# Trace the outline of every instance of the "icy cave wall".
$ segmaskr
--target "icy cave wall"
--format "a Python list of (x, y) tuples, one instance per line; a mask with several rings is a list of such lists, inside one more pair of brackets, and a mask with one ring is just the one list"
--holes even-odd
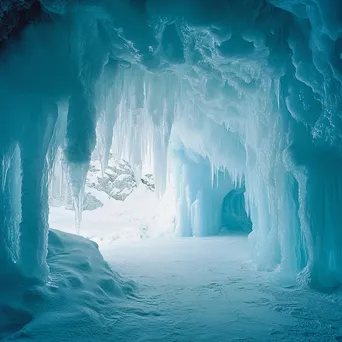
[[(296, 275), (315, 286), (335, 286), (342, 281), (342, 222), (340, 213), (342, 201), (341, 119), (342, 43), (342, 2), (338, 0), (217, 0), (213, 1), (121, 0), (40, 0), (45, 19), (27, 26), (16, 41), (7, 43), (0, 56), (1, 168), (1, 258), (6, 266), (0, 272), (13, 271), (15, 265), (30, 276), (46, 276), (47, 208), (46, 178), (58, 147), (64, 148), (76, 203), (82, 192), (91, 154), (96, 144), (96, 131), (103, 153), (102, 161), (106, 164), (119, 109), (128, 115), (132, 129), (125, 147), (130, 156), (130, 162), (138, 167), (147, 150), (153, 151), (157, 192), (162, 194), (167, 177), (168, 149), (199, 155), (201, 161), (197, 166), (201, 173), (209, 164), (213, 174), (220, 172), (229, 174), (232, 185), (245, 178), (246, 204), (254, 228), (250, 236), (255, 260), (262, 268), (281, 271), (287, 282), (295, 282)], [(189, 204), (184, 196), (190, 178), (185, 176), (179, 194), (179, 222), (188, 220)], [(201, 220), (204, 189), (197, 189), (193, 221)], [(194, 159), (185, 158), (184, 169), (194, 170)], [(139, 129), (143, 117), (150, 122), (149, 129)], [(201, 183), (207, 184), (207, 178), (191, 188), (195, 190)], [(206, 193), (216, 199), (216, 192)]]
[(0, 19), (0, 47), (6, 43), (9, 39), (17, 39), (23, 29), (30, 23), (40, 20), (43, 15), (43, 13), (40, 2), (37, 0), (29, 0), (25, 1), (17, 0), (2, 0), (1, 4)]

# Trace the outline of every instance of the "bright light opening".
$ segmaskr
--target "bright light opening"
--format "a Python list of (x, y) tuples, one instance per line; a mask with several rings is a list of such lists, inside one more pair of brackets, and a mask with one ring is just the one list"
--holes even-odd
[(170, 236), (174, 235), (175, 217), (175, 192), (173, 179), (170, 174), (163, 197), (157, 197), (153, 172), (153, 165), (147, 163), (141, 166), (140, 170), (134, 170), (131, 164), (117, 155), (111, 153), (107, 167), (102, 172), (100, 159), (94, 153), (87, 176), (84, 193), (82, 220), (78, 233), (75, 223), (76, 215), (67, 174), (62, 158), (56, 160), (54, 170), (50, 178), (50, 208), (49, 223), (50, 227), (73, 234), (77, 233), (96, 242), (100, 245), (109, 244), (118, 240), (132, 240)]

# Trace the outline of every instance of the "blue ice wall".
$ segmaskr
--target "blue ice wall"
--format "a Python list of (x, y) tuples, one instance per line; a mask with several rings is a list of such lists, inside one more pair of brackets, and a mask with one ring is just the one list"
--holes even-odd
[(229, 173), (221, 170), (216, 170), (212, 168), (209, 160), (183, 149), (174, 151), (174, 162), (176, 162), (176, 167), (178, 171), (176, 174), (176, 196), (178, 200), (177, 207), (176, 234), (180, 236), (204, 236), (217, 235), (220, 231), (222, 226), (221, 207), (224, 197), (234, 187)]
[[(250, 241), (254, 259), (261, 269), (278, 270), (287, 284), (300, 280), (319, 287), (336, 286), (342, 282), (341, 214), (342, 91), (342, 3), (337, 0), (296, 0), (186, 1), (148, 0), (144, 1), (40, 0), (44, 14), (39, 21), (26, 26), (16, 41), (7, 41), (0, 55), (1, 166), (1, 228), (2, 242), (0, 254), (8, 270), (17, 267), (31, 275), (42, 276), (47, 273), (45, 261), (47, 225), (46, 179), (57, 146), (63, 146), (68, 164), (75, 202), (79, 202), (90, 156), (96, 145), (96, 129), (102, 140), (103, 164), (111, 144), (111, 131), (121, 138), (122, 146), (138, 168), (142, 158), (153, 157), (158, 186), (157, 192), (162, 195), (169, 170), (169, 150), (182, 148), (186, 154), (198, 155), (198, 162), (185, 158), (176, 172), (179, 180), (179, 231), (201, 235), (217, 232), (216, 218), (211, 216), (203, 203), (223, 201), (225, 190), (207, 186), (209, 170), (228, 170), (232, 184), (243, 178), (245, 182), (245, 207), (253, 225)], [(1, 3), (2, 10), (12, 10), (6, 1)], [(80, 222), (82, 209), (80, 204), (77, 217)], [(118, 116), (123, 126), (118, 129)]]

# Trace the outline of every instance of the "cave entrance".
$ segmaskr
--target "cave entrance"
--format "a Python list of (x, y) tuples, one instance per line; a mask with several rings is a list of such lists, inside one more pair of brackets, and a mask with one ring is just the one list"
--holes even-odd
[(96, 242), (100, 245), (109, 244), (118, 240), (131, 240), (174, 235), (175, 199), (174, 185), (171, 178), (167, 183), (164, 195), (160, 198), (156, 193), (153, 166), (146, 164), (136, 168), (128, 161), (110, 151), (108, 164), (103, 170), (98, 153), (93, 153), (83, 192), (82, 220), (77, 228), (77, 208), (75, 208), (72, 191), (63, 159), (63, 153), (59, 150), (49, 184), (49, 202), (50, 208), (49, 223), (50, 227), (70, 233), (77, 233)]
[[(67, 131), (67, 116), (70, 111), (71, 102), (59, 111), (59, 117), (56, 124), (59, 135), (54, 165), (49, 179), (50, 209), (50, 227), (78, 233), (101, 243), (124, 239), (164, 236), (197, 237), (212, 236), (236, 232), (251, 232), (251, 223), (244, 204), (246, 151), (241, 134), (237, 129), (209, 118), (200, 101), (195, 101), (184, 91), (190, 85), (174, 72), (150, 73), (138, 65), (131, 65), (130, 68), (118, 67), (109, 87), (99, 89), (101, 96), (97, 105), (96, 143), (86, 175), (78, 169), (80, 164), (66, 162), (64, 137)], [(103, 69), (110, 75), (110, 62)], [(211, 112), (219, 114), (219, 108), (213, 108)], [(234, 191), (241, 193), (233, 196)]]
[[(247, 235), (252, 231), (252, 222), (246, 210), (245, 189), (244, 177), (232, 181), (232, 175), (225, 169), (214, 169), (208, 158), (183, 150), (174, 150), (168, 153), (168, 172), (163, 196), (158, 196), (154, 173), (153, 158), (146, 158), (145, 163), (137, 166), (128, 161), (130, 157), (111, 150), (106, 167), (102, 162), (98, 147), (93, 153), (82, 193), (83, 199), (81, 208), (77, 208), (70, 181), (62, 149), (58, 149), (49, 181), (49, 226), (54, 229), (81, 235), (94, 241), (101, 245), (108, 245), (118, 240), (137, 240), (160, 237), (200, 237), (238, 234)], [(77, 221), (78, 210), (82, 211), (82, 219), (78, 227)]]

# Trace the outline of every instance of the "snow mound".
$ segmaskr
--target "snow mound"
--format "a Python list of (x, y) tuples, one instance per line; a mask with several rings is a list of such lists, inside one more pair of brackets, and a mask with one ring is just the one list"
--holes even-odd
[(0, 340), (20, 340), (29, 338), (38, 341), (88, 341), (92, 340), (91, 336), (105, 336), (108, 331), (109, 310), (114, 317), (118, 311), (117, 306), (120, 301), (125, 301), (130, 297), (134, 297), (135, 286), (133, 282), (124, 281), (119, 275), (111, 270), (99, 251), (96, 243), (82, 237), (50, 229), (49, 236), (49, 246), (47, 262), (50, 268), (50, 280), (45, 284), (35, 284), (18, 278), (1, 284), (0, 307)]

